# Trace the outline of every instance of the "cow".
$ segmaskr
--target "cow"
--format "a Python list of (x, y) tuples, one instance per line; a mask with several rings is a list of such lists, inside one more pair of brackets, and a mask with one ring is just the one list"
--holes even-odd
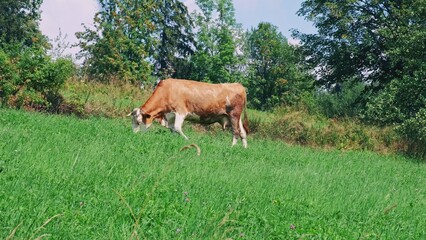
[(246, 110), (247, 99), (245, 89), (240, 83), (232, 83), (214, 84), (182, 79), (174, 79), (170, 78), (165, 80), (160, 81), (150, 98), (139, 108), (135, 108), (128, 116), (132, 116), (132, 125), (135, 132), (139, 131), (141, 126), (145, 130), (150, 127), (154, 119), (166, 119), (170, 113), (174, 113), (175, 117), (173, 130), (180, 134), (184, 139), (189, 140), (182, 130), (182, 124), (187, 116), (194, 114), (200, 117), (200, 120), (215, 121), (222, 121), (223, 129), (228, 122), (232, 127), (233, 135), (232, 146), (236, 145), (238, 138), (242, 138), (243, 147), (247, 148), (248, 120)]

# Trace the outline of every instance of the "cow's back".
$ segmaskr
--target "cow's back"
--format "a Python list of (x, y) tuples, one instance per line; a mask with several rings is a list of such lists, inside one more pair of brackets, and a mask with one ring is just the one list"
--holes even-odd
[(166, 101), (171, 111), (178, 111), (176, 112), (186, 111), (202, 115), (206, 113), (217, 114), (225, 114), (226, 112), (225, 106), (230, 103), (232, 103), (237, 96), (245, 101), (245, 89), (241, 84), (236, 83), (213, 84), (186, 80), (168, 79), (162, 81), (157, 90), (168, 99)]

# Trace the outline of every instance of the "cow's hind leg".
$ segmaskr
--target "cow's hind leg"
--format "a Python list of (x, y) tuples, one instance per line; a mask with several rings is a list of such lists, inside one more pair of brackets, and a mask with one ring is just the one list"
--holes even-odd
[(185, 115), (183, 114), (176, 113), (175, 116), (174, 130), (178, 133), (186, 139), (184, 140), (188, 140), (188, 137), (183, 133), (182, 128), (183, 123), (185, 118)]
[(230, 119), (231, 123), (233, 132), (233, 137), (232, 146), (236, 145), (239, 137), (240, 137), (240, 133), (239, 120), (240, 116), (232, 115), (231, 114)]
[(242, 121), (242, 117), (240, 117), (239, 122), (240, 133), (240, 137), (241, 137), (244, 148), (247, 148), (247, 133), (245, 129), (244, 128)]

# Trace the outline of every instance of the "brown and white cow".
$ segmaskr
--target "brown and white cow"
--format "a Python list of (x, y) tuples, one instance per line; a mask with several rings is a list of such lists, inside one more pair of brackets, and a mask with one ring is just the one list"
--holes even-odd
[(223, 120), (224, 124), (229, 121), (233, 131), (233, 138), (232, 145), (236, 145), (238, 138), (242, 138), (243, 147), (247, 147), (248, 121), (246, 111), (246, 103), (247, 101), (245, 88), (241, 84), (236, 83), (213, 84), (188, 80), (174, 79), (167, 79), (160, 82), (149, 99), (139, 108), (134, 109), (128, 116), (132, 116), (133, 128), (135, 132), (139, 131), (141, 125), (145, 129), (150, 127), (154, 119), (166, 119), (169, 114), (174, 112), (175, 118), (173, 130), (180, 134), (186, 139), (188, 139), (186, 135), (182, 132), (182, 125), (186, 117), (191, 114), (199, 116), (200, 120), (217, 121)]

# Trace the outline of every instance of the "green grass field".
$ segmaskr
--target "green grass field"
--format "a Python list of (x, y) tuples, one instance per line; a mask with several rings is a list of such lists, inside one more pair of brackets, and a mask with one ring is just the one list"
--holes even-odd
[[(231, 133), (218, 131), (200, 133), (186, 124), (184, 129), (189, 141), (157, 125), (144, 134), (132, 134), (129, 119), (77, 118), (7, 110), (0, 110), (0, 239), (265, 239), (426, 239), (426, 166), (424, 162), (397, 156), (382, 156), (371, 152), (339, 151), (324, 151), (286, 145), (282, 142), (249, 138), (249, 149), (243, 149), (241, 145), (231, 147)], [(196, 156), (195, 149), (179, 150), (190, 142), (201, 146), (201, 156)]]

